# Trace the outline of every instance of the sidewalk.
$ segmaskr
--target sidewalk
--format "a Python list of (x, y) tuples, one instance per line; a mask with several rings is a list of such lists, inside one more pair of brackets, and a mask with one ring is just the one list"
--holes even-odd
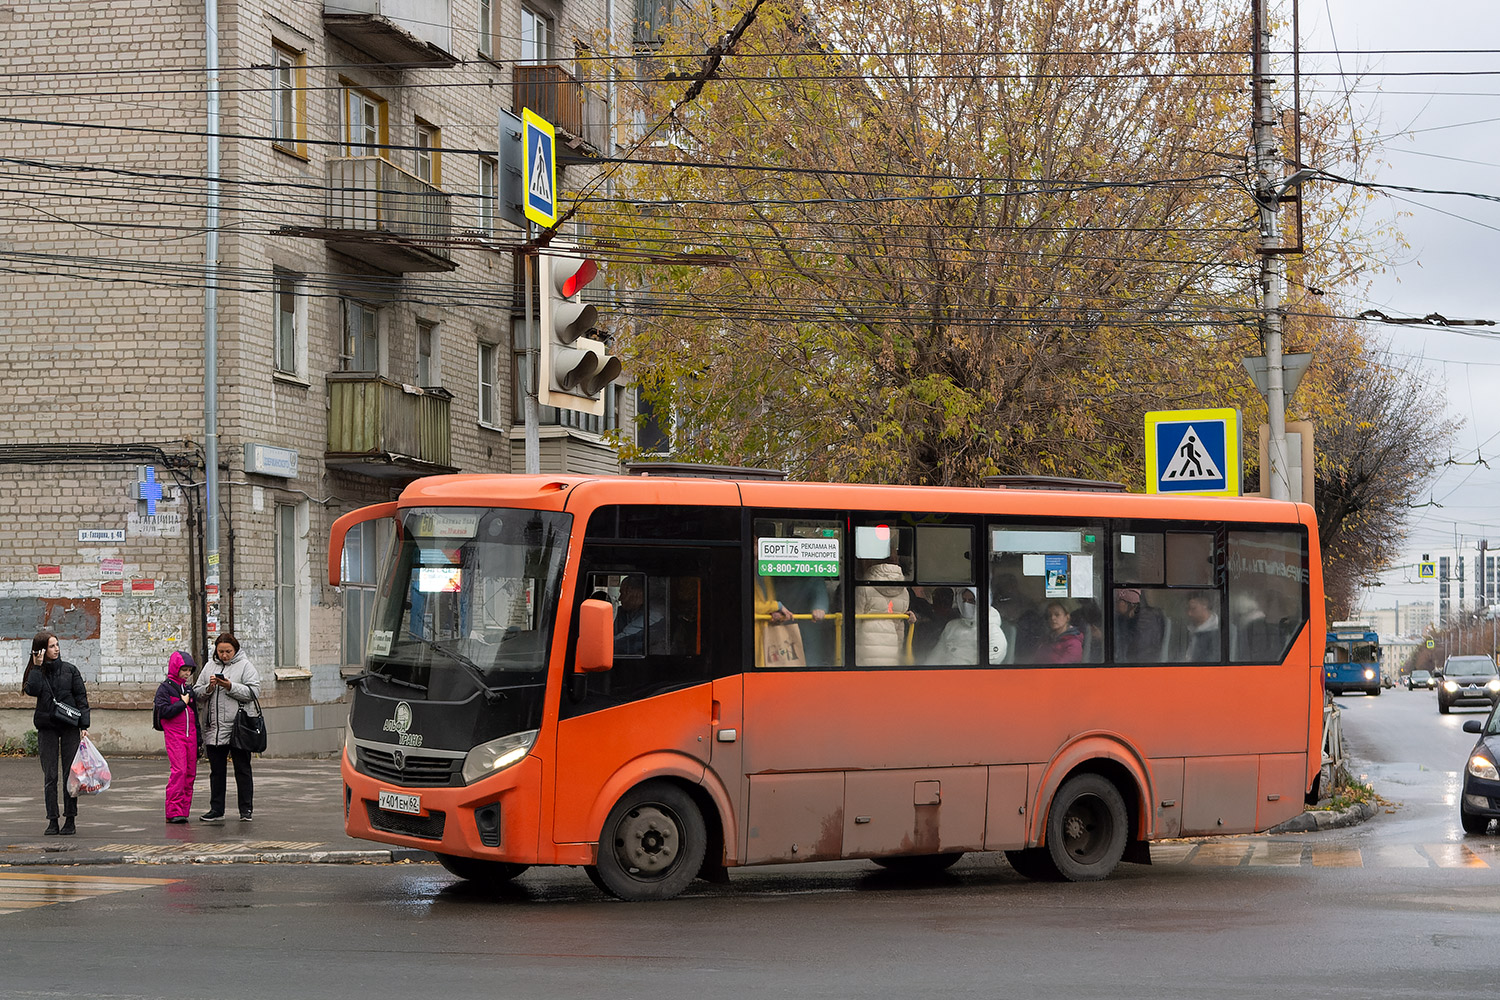
[(172, 826), (164, 821), (164, 791), (169, 766), (165, 757), (110, 757), (111, 787), (98, 795), (80, 797), (76, 836), (43, 836), (47, 822), (42, 799), (42, 771), (36, 757), (0, 757), (0, 866), (144, 863), (350, 863), (432, 859), (428, 852), (388, 847), (347, 837), (343, 831), (342, 788), (338, 759), (257, 758), (253, 761), (255, 810), (253, 823), (238, 821), (233, 774), (228, 775), (228, 813), (225, 822), (209, 824), (196, 819), (208, 809), (208, 761), (200, 759), (191, 822)]

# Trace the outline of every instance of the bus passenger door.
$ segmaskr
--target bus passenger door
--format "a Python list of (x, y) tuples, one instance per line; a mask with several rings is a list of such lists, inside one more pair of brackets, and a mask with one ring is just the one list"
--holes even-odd
[(731, 809), (730, 821), (736, 826), (736, 831), (726, 831), (726, 844), (731, 840), (742, 847), (736, 852), (736, 859), (742, 855), (746, 832), (746, 804), (748, 784), (743, 771), (744, 675), (736, 673), (730, 676), (718, 678), (712, 683), (712, 742), (710, 748), (710, 770), (728, 797)]
[(609, 786), (629, 771), (632, 781), (663, 773), (701, 782), (715, 744), (714, 674), (717, 661), (715, 634), (729, 635), (728, 623), (717, 621), (717, 601), (708, 600), (716, 553), (704, 549), (597, 545), (586, 550), (575, 600), (604, 599), (614, 604), (614, 664), (610, 671), (586, 675), (568, 672), (563, 679), (556, 750), (554, 838), (559, 844), (595, 841), (600, 834), (589, 821), (607, 788), (611, 797), (626, 790)]

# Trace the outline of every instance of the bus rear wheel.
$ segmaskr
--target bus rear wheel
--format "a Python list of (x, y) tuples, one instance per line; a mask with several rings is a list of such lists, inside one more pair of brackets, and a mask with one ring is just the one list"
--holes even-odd
[(440, 853), (436, 855), (439, 862), (448, 872), (462, 879), (472, 882), (481, 887), (494, 888), (507, 884), (528, 869), (528, 865), (523, 864), (477, 859)]
[(614, 806), (604, 824), (598, 848), (598, 864), (585, 868), (590, 880), (603, 891), (625, 901), (667, 900), (681, 893), (699, 873), (706, 851), (706, 826), (697, 806), (685, 792), (669, 782), (653, 781), (631, 790)]
[(877, 865), (897, 874), (915, 877), (928, 877), (937, 875), (953, 866), (963, 855), (963, 851), (926, 855), (881, 857), (870, 859)]
[(1069, 779), (1062, 785), (1052, 803), (1047, 822), (1046, 849), (1061, 878), (1071, 882), (1101, 880), (1109, 875), (1122, 859), (1128, 835), (1128, 815), (1124, 800), (1114, 784), (1098, 774), (1080, 774)]

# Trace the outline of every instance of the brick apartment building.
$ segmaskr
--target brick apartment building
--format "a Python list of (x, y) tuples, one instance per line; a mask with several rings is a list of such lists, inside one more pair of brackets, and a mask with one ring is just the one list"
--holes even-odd
[[(109, 4), (41, 2), (0, 9), (7, 224), (0, 236), (0, 365), (12, 415), (0, 424), (0, 738), (15, 738), (30, 727), (31, 700), (16, 693), (31, 635), (49, 627), (91, 684), (96, 735), (128, 745), (173, 649), (205, 650), (207, 619), (235, 632), (260, 668), (276, 750), (334, 749), (343, 728), (341, 671), (360, 660), (380, 538), (352, 537), (342, 588), (326, 585), (328, 526), (344, 511), (392, 498), (414, 476), (451, 471), (523, 471), (518, 365), (526, 346), (512, 252), (522, 233), (501, 219), (498, 112), (529, 105), (559, 126), (559, 142), (588, 157), (607, 151), (609, 90), (579, 60), (608, 28), (628, 31), (640, 0), (267, 0), (219, 4), (219, 267), (205, 269), (209, 149), (204, 6), (128, 0)], [(607, 432), (632, 425), (625, 390), (610, 387), (603, 418), (543, 410), (543, 471), (617, 471)], [(217, 286), (220, 605), (207, 604), (203, 525), (206, 287)], [(588, 167), (570, 167), (564, 190), (581, 180)], [(138, 499), (142, 482), (155, 501), (153, 514)]]

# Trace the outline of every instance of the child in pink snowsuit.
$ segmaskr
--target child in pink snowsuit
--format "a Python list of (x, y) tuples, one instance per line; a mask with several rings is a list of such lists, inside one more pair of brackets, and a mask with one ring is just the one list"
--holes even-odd
[(160, 721), (170, 765), (170, 773), (165, 793), (165, 811), (167, 823), (187, 823), (190, 812), (198, 753), (197, 721), (191, 677), (196, 666), (190, 654), (174, 651), (169, 658), (167, 677), (158, 687), (154, 701), (155, 714)]

